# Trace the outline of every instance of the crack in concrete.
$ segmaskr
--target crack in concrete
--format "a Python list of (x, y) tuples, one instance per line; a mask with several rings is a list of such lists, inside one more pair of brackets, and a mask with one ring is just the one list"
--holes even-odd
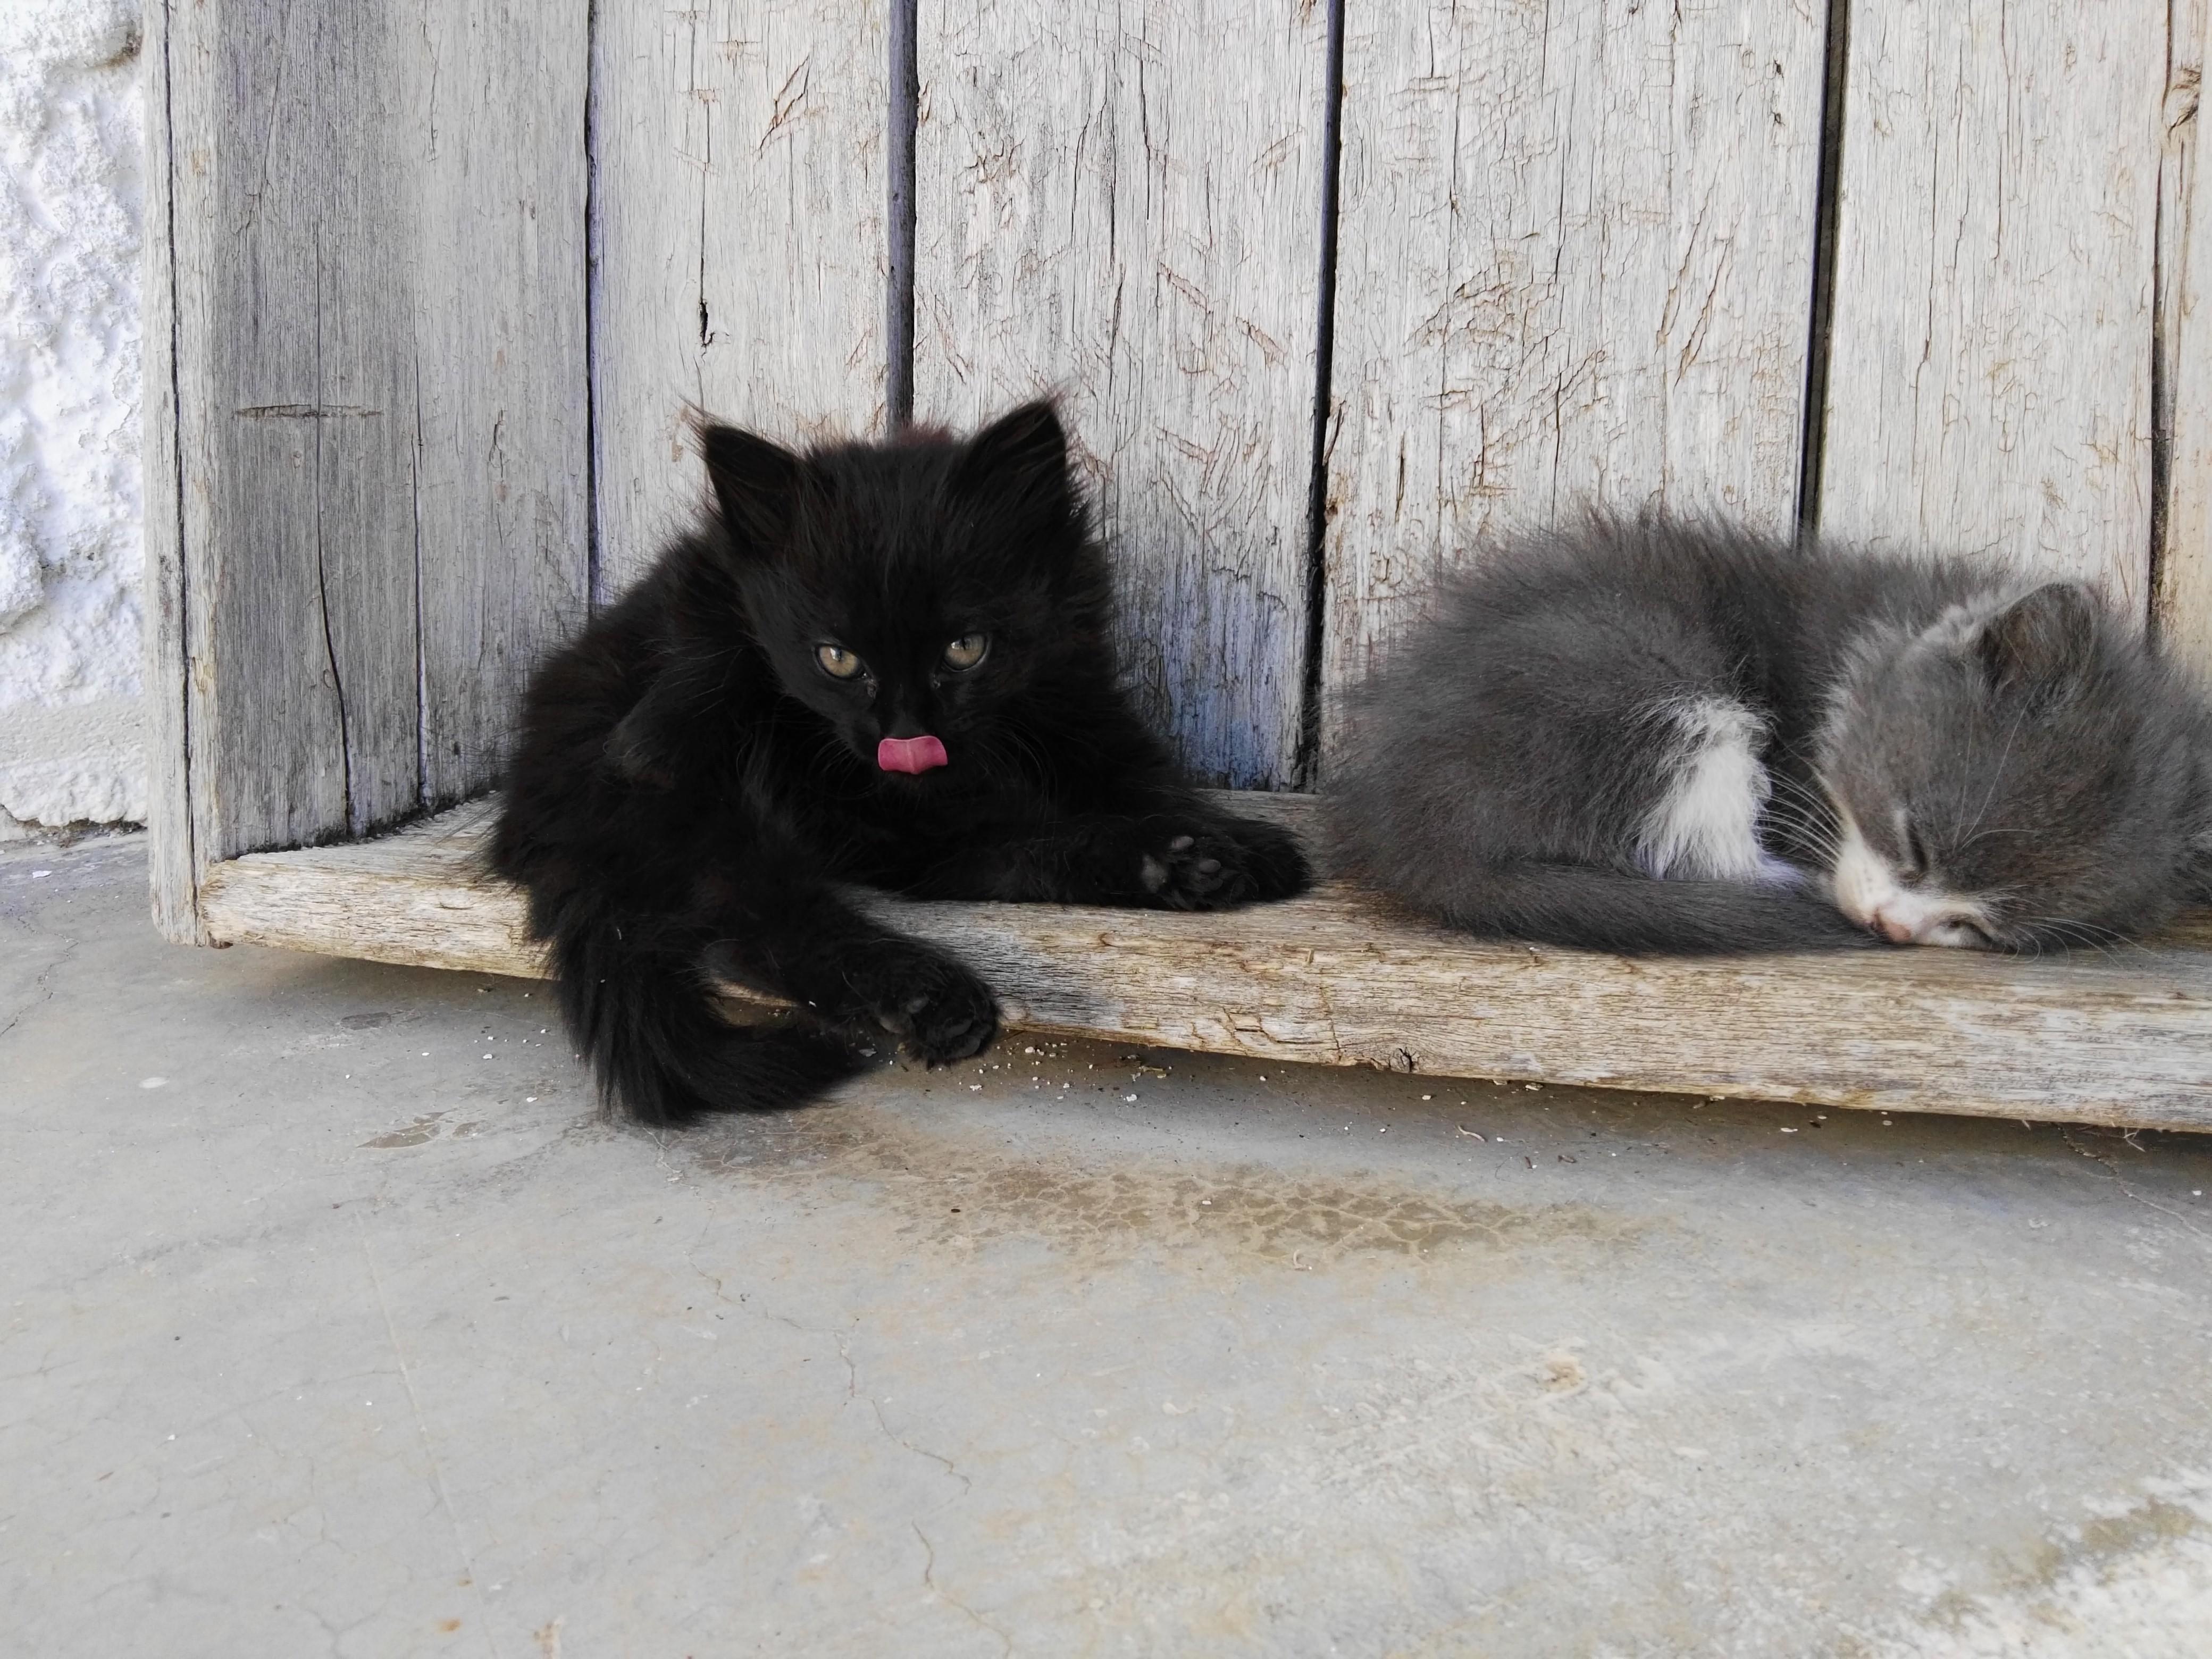
[(869, 1403), (878, 1428), (884, 1437), (905, 1451), (939, 1464), (945, 1474), (962, 1483), (962, 1498), (972, 1492), (972, 1479), (961, 1471), (951, 1459), (926, 1448), (921, 1447), (890, 1429), (883, 1413), (881, 1403), (871, 1398)]
[[(78, 942), (71, 939), (62, 941), (56, 954), (42, 963), (33, 978), (33, 995), (8, 1012), (4, 1024), (0, 1024), (0, 1040), (11, 1034), (31, 1011), (53, 1000), (55, 993), (51, 976), (58, 969), (73, 958), (77, 951)], [(34, 938), (42, 936), (40, 929), (27, 926), (26, 930)]]
[[(2060, 1137), (2072, 1151), (2101, 1167), (2126, 1197), (2170, 1218), (2189, 1233), (2201, 1240), (2211, 1236), (2185, 1213), (2135, 1190), (2118, 1165), (2106, 1153), (2087, 1147), (2075, 1139), (2075, 1128), (2064, 1126)], [(2139, 1131), (2131, 1129), (2121, 1132), (2121, 1138), (2137, 1152), (2146, 1150), (2131, 1138)]]
[(1002, 1645), (1002, 1656), (1010, 1656), (1013, 1650), (1011, 1638), (1006, 1631), (986, 1619), (971, 1607), (937, 1583), (934, 1574), (934, 1548), (917, 1523), (909, 1522), (911, 1528), (926, 1552), (923, 1576), (924, 1586), (933, 1595), (957, 1608), (981, 1628), (997, 1637)]
[[(447, 1517), (464, 1581), (473, 1591), (477, 1577), (466, 1543), (463, 1537), (422, 1408), (411, 1370), (405, 1358), (364, 1226), (356, 1218), (363, 1257), (409, 1404), (418, 1441), (429, 1468), (438, 1506)], [(484, 1626), (486, 1642), (495, 1659), (499, 1651), (495, 1635), (488, 1619)]]

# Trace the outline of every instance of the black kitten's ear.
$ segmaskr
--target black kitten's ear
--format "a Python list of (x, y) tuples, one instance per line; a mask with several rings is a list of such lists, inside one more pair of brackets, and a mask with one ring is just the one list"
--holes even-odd
[(605, 740), (603, 751), (605, 763), (624, 779), (665, 791), (674, 787), (678, 777), (657, 724), (658, 710), (651, 707), (651, 693), (648, 697), (614, 726)]
[(681, 659), (659, 672), (630, 710), (610, 732), (603, 747), (603, 759), (614, 772), (631, 782), (664, 790), (674, 787), (681, 770), (680, 756), (684, 732), (695, 726), (698, 707), (710, 700), (711, 684), (703, 682), (695, 666)]
[(996, 496), (1017, 501), (1064, 499), (1068, 492), (1068, 449), (1066, 434), (1054, 404), (1040, 400), (1021, 405), (983, 428), (969, 442), (953, 475), (953, 489), (962, 495)]
[(2093, 653), (2100, 606), (2094, 593), (2081, 583), (2061, 581), (2046, 584), (2013, 603), (1984, 623), (1974, 643), (1984, 670), (1994, 683), (2034, 684), (2061, 679), (2087, 664)]
[(766, 554), (778, 546), (787, 536), (804, 464), (799, 456), (763, 437), (736, 428), (702, 421), (695, 428), (724, 526), (741, 553)]

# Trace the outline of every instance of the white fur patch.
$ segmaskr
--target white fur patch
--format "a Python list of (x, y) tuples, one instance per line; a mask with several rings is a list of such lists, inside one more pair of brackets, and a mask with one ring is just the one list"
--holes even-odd
[(1765, 854), (1756, 837), (1756, 823), (1772, 787), (1759, 756), (1765, 736), (1765, 723), (1744, 706), (1726, 698), (1700, 696), (1668, 704), (1656, 712), (1674, 731), (1672, 776), (1666, 790), (1642, 825), (1638, 842), (1638, 860), (1653, 877), (1767, 883), (1794, 878), (1796, 873)]
[(1856, 822), (1846, 812), (1841, 819), (1838, 854), (1831, 875), (1832, 894), (1838, 908), (1851, 921), (1895, 943), (1988, 949), (1988, 938), (1978, 930), (1987, 924), (1987, 912), (1977, 902), (1942, 891), (1904, 886), (1889, 864), (1869, 845)]

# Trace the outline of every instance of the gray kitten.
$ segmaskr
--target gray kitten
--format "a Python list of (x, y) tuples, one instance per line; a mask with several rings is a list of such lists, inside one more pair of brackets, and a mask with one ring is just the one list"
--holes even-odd
[(1628, 951), (1745, 951), (1898, 942), (2021, 951), (2100, 942), (2154, 927), (2189, 902), (2212, 901), (2212, 714), (2201, 692), (2079, 584), (2033, 582), (1990, 567), (1792, 545), (1734, 530), (1644, 518), (1509, 540), (1486, 548), (1427, 622), (1347, 703), (1350, 738), (1329, 790), (1337, 846), (1358, 872), (1420, 908), (1474, 932)]

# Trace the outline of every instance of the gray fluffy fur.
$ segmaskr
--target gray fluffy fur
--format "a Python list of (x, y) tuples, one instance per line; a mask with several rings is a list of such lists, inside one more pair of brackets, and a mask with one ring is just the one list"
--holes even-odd
[[(1992, 566), (1796, 545), (1731, 529), (1646, 516), (1485, 546), (1424, 623), (1346, 703), (1347, 737), (1331, 773), (1330, 819), (1340, 853), (1360, 875), (1421, 909), (1473, 932), (1630, 951), (1756, 951), (1875, 943), (1833, 907), (1827, 885), (1842, 803), (1875, 851), (1944, 891), (1979, 900), (1993, 947), (2038, 951), (2141, 933), (2212, 894), (2212, 717), (2202, 692), (2078, 584), (2033, 584)], [(1756, 830), (1762, 848), (1803, 873), (1797, 882), (1654, 878), (1638, 846), (1680, 760), (1667, 741), (1663, 711), (1698, 698), (1729, 698), (1758, 719), (1771, 794)]]

